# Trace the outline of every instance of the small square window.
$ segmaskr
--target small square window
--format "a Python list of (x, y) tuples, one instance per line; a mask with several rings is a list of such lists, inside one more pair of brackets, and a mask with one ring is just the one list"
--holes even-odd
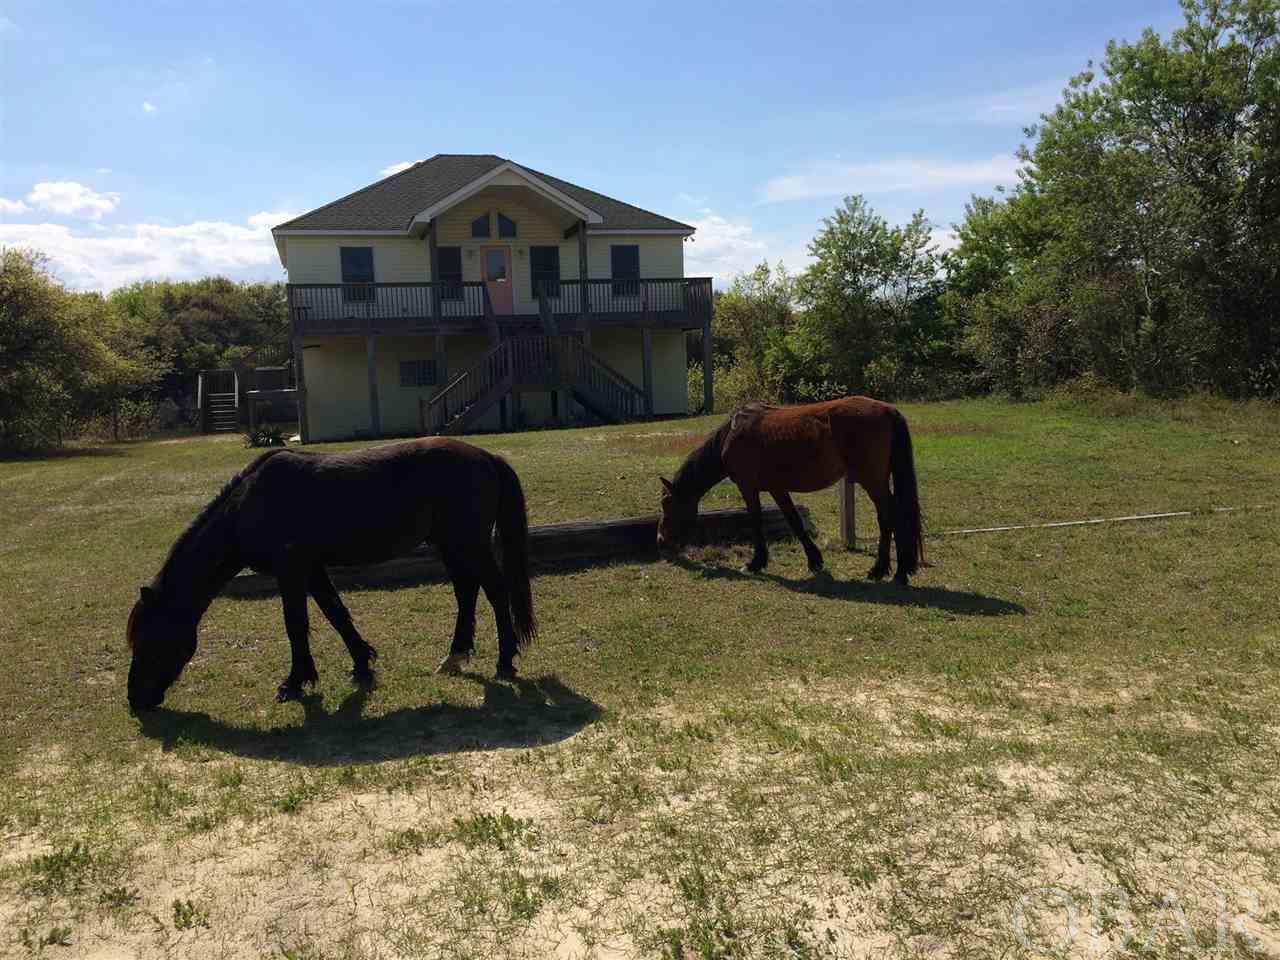
[(435, 357), (430, 358), (401, 361), (399, 365), (401, 387), (410, 389), (433, 385), (437, 383)]
[(471, 237), (477, 239), (486, 239), (490, 237), (490, 218), (488, 212), (474, 219), (471, 224)]
[(501, 238), (517, 238), (517, 226), (516, 222), (508, 218), (500, 212), (497, 214), (498, 228), (498, 236)]

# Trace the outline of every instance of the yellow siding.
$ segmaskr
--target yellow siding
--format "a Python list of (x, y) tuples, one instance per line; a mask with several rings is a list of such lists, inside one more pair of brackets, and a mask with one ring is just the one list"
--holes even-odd
[(654, 399), (654, 413), (660, 415), (686, 414), (688, 409), (686, 336), (682, 331), (653, 331), (652, 336)]
[[(512, 252), (513, 312), (527, 314), (537, 313), (537, 302), (532, 297), (529, 246), (557, 246), (560, 250), (560, 269), (562, 279), (576, 279), (578, 275), (577, 237), (564, 240), (564, 230), (574, 222), (566, 213), (563, 217), (547, 211), (545, 203), (527, 190), (500, 187), (484, 190), (443, 214), (438, 221), (438, 246), (461, 246), (464, 281), (479, 281), (481, 277), (479, 249), (483, 246), (509, 246)], [(486, 240), (471, 238), (471, 222), (484, 213), (490, 214), (491, 237)], [(497, 237), (497, 216), (499, 212), (517, 223), (517, 237), (513, 239)]]
[[(683, 238), (679, 236), (621, 235), (591, 236), (588, 230), (588, 271), (591, 279), (606, 279), (611, 277), (611, 259), (610, 246), (615, 245), (634, 245), (639, 247), (641, 278), (676, 278), (684, 276), (683, 261)], [(565, 256), (562, 252), (562, 270)], [(576, 251), (574, 255), (576, 277)]]
[(367, 236), (343, 236), (307, 237), (289, 236), (287, 240), (288, 275), (290, 283), (338, 283), (342, 281), (339, 249), (344, 246), (367, 246), (373, 249), (375, 282), (425, 282), (430, 278), (426, 243), (424, 239), (403, 237)]
[(367, 363), (364, 338), (355, 337), (310, 338), (304, 342), (303, 367), (306, 389), (309, 441), (314, 442), (348, 439), (358, 435), (370, 435), (371, 427), (367, 382)]
[[(651, 331), (654, 396), (654, 413), (658, 415), (685, 414), (687, 410), (686, 340), (682, 331)], [(592, 351), (643, 390), (643, 363), (640, 330), (596, 327), (592, 332)]]

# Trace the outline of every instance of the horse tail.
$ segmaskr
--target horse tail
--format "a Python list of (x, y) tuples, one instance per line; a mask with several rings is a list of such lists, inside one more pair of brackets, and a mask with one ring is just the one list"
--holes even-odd
[(517, 647), (521, 648), (533, 640), (538, 630), (533, 608), (528, 559), (528, 524), (525, 500), (521, 484), (515, 470), (502, 457), (496, 457), (499, 479), (497, 527), (502, 546), (503, 572), (507, 588)]
[(905, 417), (896, 407), (890, 411), (891, 429), (889, 462), (893, 485), (894, 533), (897, 544), (897, 574), (904, 576), (915, 574), (924, 560), (923, 529), (911, 437)]

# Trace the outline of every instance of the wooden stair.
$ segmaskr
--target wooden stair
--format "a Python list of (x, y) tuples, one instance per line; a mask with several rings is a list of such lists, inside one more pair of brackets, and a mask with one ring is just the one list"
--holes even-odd
[(593, 414), (606, 422), (617, 423), (643, 416), (648, 412), (644, 392), (585, 346), (573, 335), (552, 334), (509, 338), (492, 348), (476, 365), (454, 379), (421, 407), (422, 432), (449, 435), (464, 432), (517, 386), (523, 390), (565, 390)]

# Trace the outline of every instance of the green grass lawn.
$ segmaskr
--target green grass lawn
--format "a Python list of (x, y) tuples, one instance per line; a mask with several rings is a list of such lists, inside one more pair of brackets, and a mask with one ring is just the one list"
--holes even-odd
[[(493, 619), (482, 602), (474, 675), (435, 677), (453, 625), (449, 585), (347, 591), (355, 622), (380, 651), (378, 688), (357, 693), (342, 643), (312, 610), (320, 688), (307, 702), (276, 706), (272, 697), (289, 659), (276, 599), (219, 599), (202, 624), (200, 650), (158, 713), (140, 722), (125, 710), (123, 625), (140, 583), (151, 580), (175, 536), (254, 452), (222, 436), (120, 445), (0, 464), (0, 837), (0, 955), (304, 957), (1213, 956), (1280, 955), (1280, 726), (1276, 705), (1280, 684), (1280, 417), (1276, 410), (1204, 402), (1171, 406), (1111, 400), (1094, 409), (1068, 404), (949, 403), (907, 406), (929, 530), (1189, 509), (1193, 518), (928, 540), (929, 566), (909, 591), (861, 580), (873, 557), (837, 549), (835, 492), (807, 496), (830, 576), (809, 577), (798, 544), (775, 544), (765, 576), (739, 575), (748, 547), (699, 547), (678, 564), (624, 562), (539, 575), (533, 587), (542, 631), (515, 684), (493, 684)], [(509, 458), (522, 477), (533, 523), (655, 512), (659, 483), (718, 418), (474, 438)], [(736, 490), (722, 483), (707, 505), (737, 505)], [(859, 535), (874, 536), (870, 504), (860, 498)]]

